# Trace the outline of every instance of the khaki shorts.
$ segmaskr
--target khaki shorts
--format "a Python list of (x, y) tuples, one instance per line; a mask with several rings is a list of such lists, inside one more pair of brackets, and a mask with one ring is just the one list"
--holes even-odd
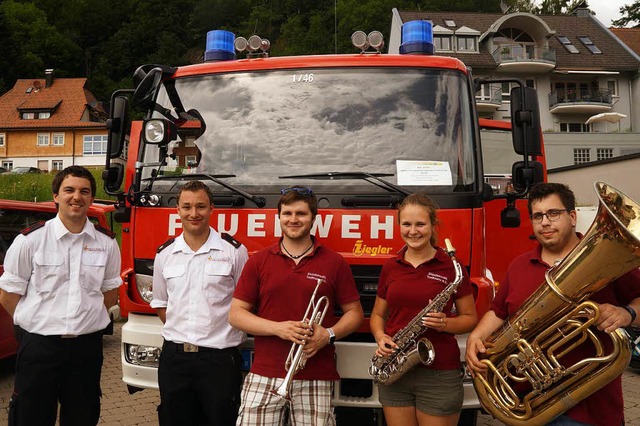
[(379, 401), (383, 406), (394, 407), (400, 407), (415, 406), (417, 410), (430, 415), (443, 416), (459, 413), (462, 408), (464, 394), (461, 370), (437, 370), (416, 366), (406, 373), (394, 383), (388, 386), (378, 384), (379, 394)]

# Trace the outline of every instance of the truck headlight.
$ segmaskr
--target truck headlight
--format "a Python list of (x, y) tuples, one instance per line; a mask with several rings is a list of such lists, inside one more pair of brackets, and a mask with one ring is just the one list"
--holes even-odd
[(161, 348), (152, 346), (125, 344), (125, 357), (128, 362), (135, 365), (139, 365), (158, 368), (159, 360), (161, 352)]
[(141, 298), (147, 303), (151, 303), (153, 297), (153, 293), (152, 289), (153, 279), (151, 275), (136, 274), (135, 277), (137, 290)]

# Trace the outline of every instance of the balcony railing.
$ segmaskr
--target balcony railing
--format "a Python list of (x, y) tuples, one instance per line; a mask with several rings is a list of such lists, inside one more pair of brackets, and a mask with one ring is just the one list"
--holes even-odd
[(549, 93), (549, 107), (552, 108), (555, 106), (563, 104), (605, 104), (611, 106), (612, 104), (612, 95), (611, 90), (605, 89), (562, 89)]
[(556, 62), (556, 54), (555, 49), (539, 47), (535, 46), (514, 44), (515, 45), (500, 45), (493, 53), (494, 60), (499, 64), (514, 62), (531, 62), (542, 61), (555, 64)]
[(499, 86), (493, 86), (489, 88), (485, 88), (485, 94), (476, 94), (475, 98), (476, 100), (476, 104), (480, 107), (484, 105), (488, 106), (492, 106), (499, 107), (502, 103), (502, 88)]

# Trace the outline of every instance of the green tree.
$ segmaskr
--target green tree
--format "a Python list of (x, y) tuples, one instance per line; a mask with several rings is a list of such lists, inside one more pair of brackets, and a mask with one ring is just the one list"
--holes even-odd
[(625, 27), (631, 24), (636, 28), (640, 26), (640, 1), (636, 0), (631, 4), (622, 6), (619, 10), (621, 17), (617, 20), (612, 21), (612, 25), (616, 27)]

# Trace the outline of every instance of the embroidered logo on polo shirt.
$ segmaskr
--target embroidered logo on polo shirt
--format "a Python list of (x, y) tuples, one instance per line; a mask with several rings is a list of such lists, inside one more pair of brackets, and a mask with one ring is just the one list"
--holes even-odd
[(445, 276), (431, 272), (430, 271), (427, 275), (427, 278), (430, 279), (441, 282), (441, 283), (448, 284), (448, 280)]
[(83, 247), (83, 251), (88, 252), (104, 252), (107, 250), (104, 248), (94, 248), (86, 245)]
[(321, 279), (326, 281), (327, 277), (324, 275), (319, 274), (311, 272), (308, 272), (307, 275), (307, 279), (314, 280), (316, 280)]

